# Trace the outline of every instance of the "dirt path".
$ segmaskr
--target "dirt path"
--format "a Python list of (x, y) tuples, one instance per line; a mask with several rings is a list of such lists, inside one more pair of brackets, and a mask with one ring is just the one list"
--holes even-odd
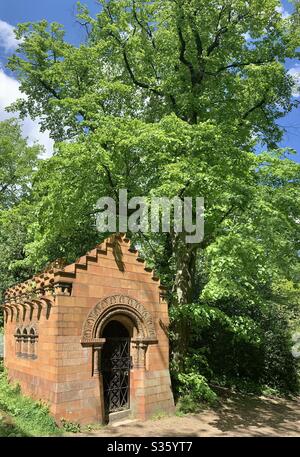
[(181, 417), (176, 416), (125, 425), (120, 425), (116, 427), (108, 426), (96, 431), (78, 434), (75, 436), (116, 437), (193, 437), (216, 436), (300, 436), (300, 398), (293, 400), (288, 400), (276, 398), (254, 398), (237, 395), (224, 399), (221, 405), (213, 409), (208, 409), (198, 414)]

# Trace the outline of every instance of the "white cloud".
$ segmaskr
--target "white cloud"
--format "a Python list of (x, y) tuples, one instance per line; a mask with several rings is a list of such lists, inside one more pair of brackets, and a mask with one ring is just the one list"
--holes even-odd
[(288, 74), (291, 75), (294, 80), (293, 95), (295, 97), (299, 97), (300, 95), (300, 64), (296, 64), (295, 66), (290, 69), (289, 68)]
[(6, 22), (0, 19), (0, 47), (3, 48), (6, 53), (9, 53), (15, 51), (18, 46), (19, 42), (20, 41), (16, 39), (14, 32), (14, 27)]
[[(0, 67), (0, 121), (13, 117), (18, 117), (16, 113), (9, 113), (4, 109), (18, 98), (24, 98), (24, 94), (21, 93), (19, 89), (19, 83), (15, 78), (8, 76)], [(37, 142), (45, 147), (45, 153), (42, 157), (48, 157), (52, 155), (54, 142), (49, 136), (49, 132), (40, 132), (39, 123), (38, 119), (34, 121), (28, 117), (22, 122), (22, 131), (24, 136), (28, 138), (30, 144)]]
[(285, 10), (283, 6), (279, 6), (275, 8), (277, 12), (281, 14), (282, 18), (285, 19), (289, 17), (290, 15), (287, 10)]

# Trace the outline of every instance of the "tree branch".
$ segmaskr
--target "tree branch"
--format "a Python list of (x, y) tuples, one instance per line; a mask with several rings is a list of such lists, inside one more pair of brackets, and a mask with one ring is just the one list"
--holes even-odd
[(263, 98), (252, 107), (248, 110), (242, 115), (242, 120), (244, 120), (253, 112), (257, 109), (262, 108), (265, 103), (266, 105), (267, 100), (265, 95)]
[(101, 164), (106, 173), (108, 180), (112, 190), (115, 195), (115, 196), (118, 201), (119, 196), (114, 182), (110, 171), (108, 167), (104, 164)]
[(89, 29), (90, 23), (88, 21), (82, 22), (78, 20), (74, 21), (80, 25), (80, 26), (84, 28), (87, 36), (87, 38), (88, 40), (91, 34), (91, 31)]
[[(148, 90), (159, 96), (164, 96), (164, 94), (160, 91), (159, 90), (152, 87), (148, 84), (141, 81), (136, 78), (134, 73), (130, 65), (128, 57), (126, 50), (126, 43), (123, 42), (120, 38), (110, 31), (109, 33), (108, 31), (109, 36), (110, 36), (115, 39), (120, 46), (122, 50), (123, 57), (125, 65), (126, 68), (133, 83), (137, 86)], [(113, 25), (115, 23), (114, 22), (109, 6), (107, 5), (104, 9), (110, 20)], [(138, 19), (137, 22), (139, 23)], [(135, 29), (134, 32), (135, 34)]]
[(141, 28), (141, 29), (145, 31), (145, 32), (148, 36), (149, 37), (151, 42), (154, 49), (156, 49), (156, 45), (154, 37), (150, 27), (149, 28), (148, 23), (146, 28), (145, 25), (138, 17), (136, 9), (136, 4), (135, 0), (133, 0), (132, 5), (133, 3), (132, 11), (133, 9), (133, 14), (134, 18), (138, 24)]
[(211, 244), (216, 238), (217, 233), (217, 229), (228, 217), (233, 211), (235, 208), (235, 206), (233, 204), (222, 216), (216, 226), (212, 233), (205, 238), (206, 239), (201, 242), (201, 248), (205, 248)]
[(207, 49), (207, 56), (208, 56), (219, 46), (221, 37), (223, 35), (229, 30), (229, 25), (233, 25), (237, 24), (242, 21), (245, 17), (249, 16), (250, 12), (249, 11), (244, 14), (241, 14), (237, 16), (235, 20), (231, 20), (232, 16), (232, 12), (231, 8), (228, 12), (228, 16), (227, 25), (223, 26), (220, 29), (219, 27), (222, 17), (224, 11), (227, 7), (223, 6), (220, 12), (216, 29), (216, 34), (214, 39), (210, 46)]
[(235, 62), (231, 64), (221, 67), (215, 72), (209, 72), (205, 71), (205, 74), (212, 76), (216, 76), (223, 71), (224, 71), (231, 68), (240, 68), (245, 67), (251, 65), (262, 65), (273, 62), (273, 60), (256, 60), (258, 61), (240, 62)]
[[(195, 23), (193, 18), (191, 18), (191, 27), (194, 37), (196, 45), (197, 53), (199, 61), (203, 60), (202, 59), (203, 51), (203, 46), (201, 37), (198, 31)], [(194, 16), (197, 16), (199, 13), (198, 9), (194, 12)]]
[(226, 26), (218, 30), (215, 36), (214, 40), (210, 46), (208, 47), (207, 52), (207, 56), (211, 56), (210, 55), (214, 50), (215, 49), (219, 46), (220, 42), (220, 37), (221, 39), (222, 34), (224, 34), (228, 31), (228, 27)]
[(6, 191), (12, 183), (5, 183), (7, 184), (3, 184), (0, 189), (0, 193), (2, 193)]
[(191, 62), (187, 60), (185, 56), (186, 50), (186, 45), (180, 25), (178, 23), (177, 27), (178, 35), (180, 43), (180, 53), (179, 58), (180, 62), (186, 66), (189, 70), (191, 78), (191, 81), (193, 85), (196, 83), (196, 73), (194, 68)]
[(139, 87), (146, 89), (160, 96), (164, 96), (163, 92), (160, 91), (152, 87), (148, 84), (138, 80), (135, 76), (131, 68), (126, 51), (125, 46), (123, 46), (123, 56), (126, 68), (128, 72), (133, 83)]
[(51, 87), (49, 83), (40, 78), (38, 78), (38, 80), (42, 86), (56, 98), (56, 99), (61, 100), (61, 98), (57, 92)]

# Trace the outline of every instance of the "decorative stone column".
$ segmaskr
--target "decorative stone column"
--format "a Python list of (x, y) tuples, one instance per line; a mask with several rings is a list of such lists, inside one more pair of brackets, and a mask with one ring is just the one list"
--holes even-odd
[(95, 339), (92, 343), (92, 376), (95, 382), (95, 390), (96, 398), (98, 398), (98, 413), (100, 413), (98, 419), (100, 423), (104, 423), (105, 419), (104, 396), (103, 376), (101, 370), (101, 352), (106, 341), (106, 338)]
[(29, 335), (26, 333), (25, 335), (24, 331), (21, 337), (21, 352), (20, 356), (26, 358), (28, 358), (29, 352)]
[(146, 396), (145, 387), (146, 365), (146, 354), (148, 346), (148, 342), (142, 339), (132, 339), (133, 359), (133, 366), (131, 384), (131, 403), (134, 414), (141, 419), (144, 420), (146, 416)]
[(16, 356), (19, 357), (21, 356), (21, 352), (22, 348), (21, 349), (22, 341), (22, 337), (21, 333), (16, 332), (14, 336), (15, 336), (16, 346), (15, 348)]
[(98, 376), (101, 374), (101, 351), (106, 340), (105, 338), (96, 338), (92, 340), (91, 340), (89, 344), (85, 345), (88, 346), (92, 347), (92, 375), (93, 377)]
[(54, 284), (54, 292), (55, 296), (60, 296), (62, 295), (69, 296), (71, 295), (72, 287), (72, 283), (60, 282)]
[(99, 376), (99, 375), (101, 372), (101, 351), (103, 347), (103, 345), (99, 346), (94, 346), (93, 349), (93, 376)]
[(145, 369), (146, 367), (146, 353), (148, 345), (148, 344), (140, 340), (132, 340), (134, 353), (133, 356), (133, 360), (134, 368), (141, 369)]
[(34, 333), (29, 335), (30, 345), (30, 352), (29, 357), (32, 359), (36, 359), (37, 357), (37, 343), (38, 335), (37, 335)]

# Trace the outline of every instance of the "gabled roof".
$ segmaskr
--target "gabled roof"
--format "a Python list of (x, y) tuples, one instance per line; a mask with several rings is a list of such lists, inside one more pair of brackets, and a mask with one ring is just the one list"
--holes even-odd
[(117, 251), (115, 258), (119, 267), (118, 261), (122, 263), (122, 259), (118, 259), (118, 250), (121, 246), (134, 256), (137, 263), (144, 267), (145, 272), (149, 274), (154, 282), (156, 282), (163, 295), (165, 288), (160, 282), (153, 269), (146, 267), (145, 260), (140, 257), (138, 251), (130, 247), (130, 240), (124, 235), (113, 235), (97, 246), (85, 255), (81, 257), (74, 263), (66, 266), (54, 267), (34, 276), (26, 281), (15, 285), (6, 290), (4, 296), (4, 303), (8, 303), (18, 297), (31, 298), (36, 296), (38, 298), (52, 296), (56, 294), (56, 290), (66, 295), (70, 295), (72, 284), (76, 279), (77, 271), (87, 270), (89, 262), (101, 263), (101, 259), (107, 256), (109, 248)]

